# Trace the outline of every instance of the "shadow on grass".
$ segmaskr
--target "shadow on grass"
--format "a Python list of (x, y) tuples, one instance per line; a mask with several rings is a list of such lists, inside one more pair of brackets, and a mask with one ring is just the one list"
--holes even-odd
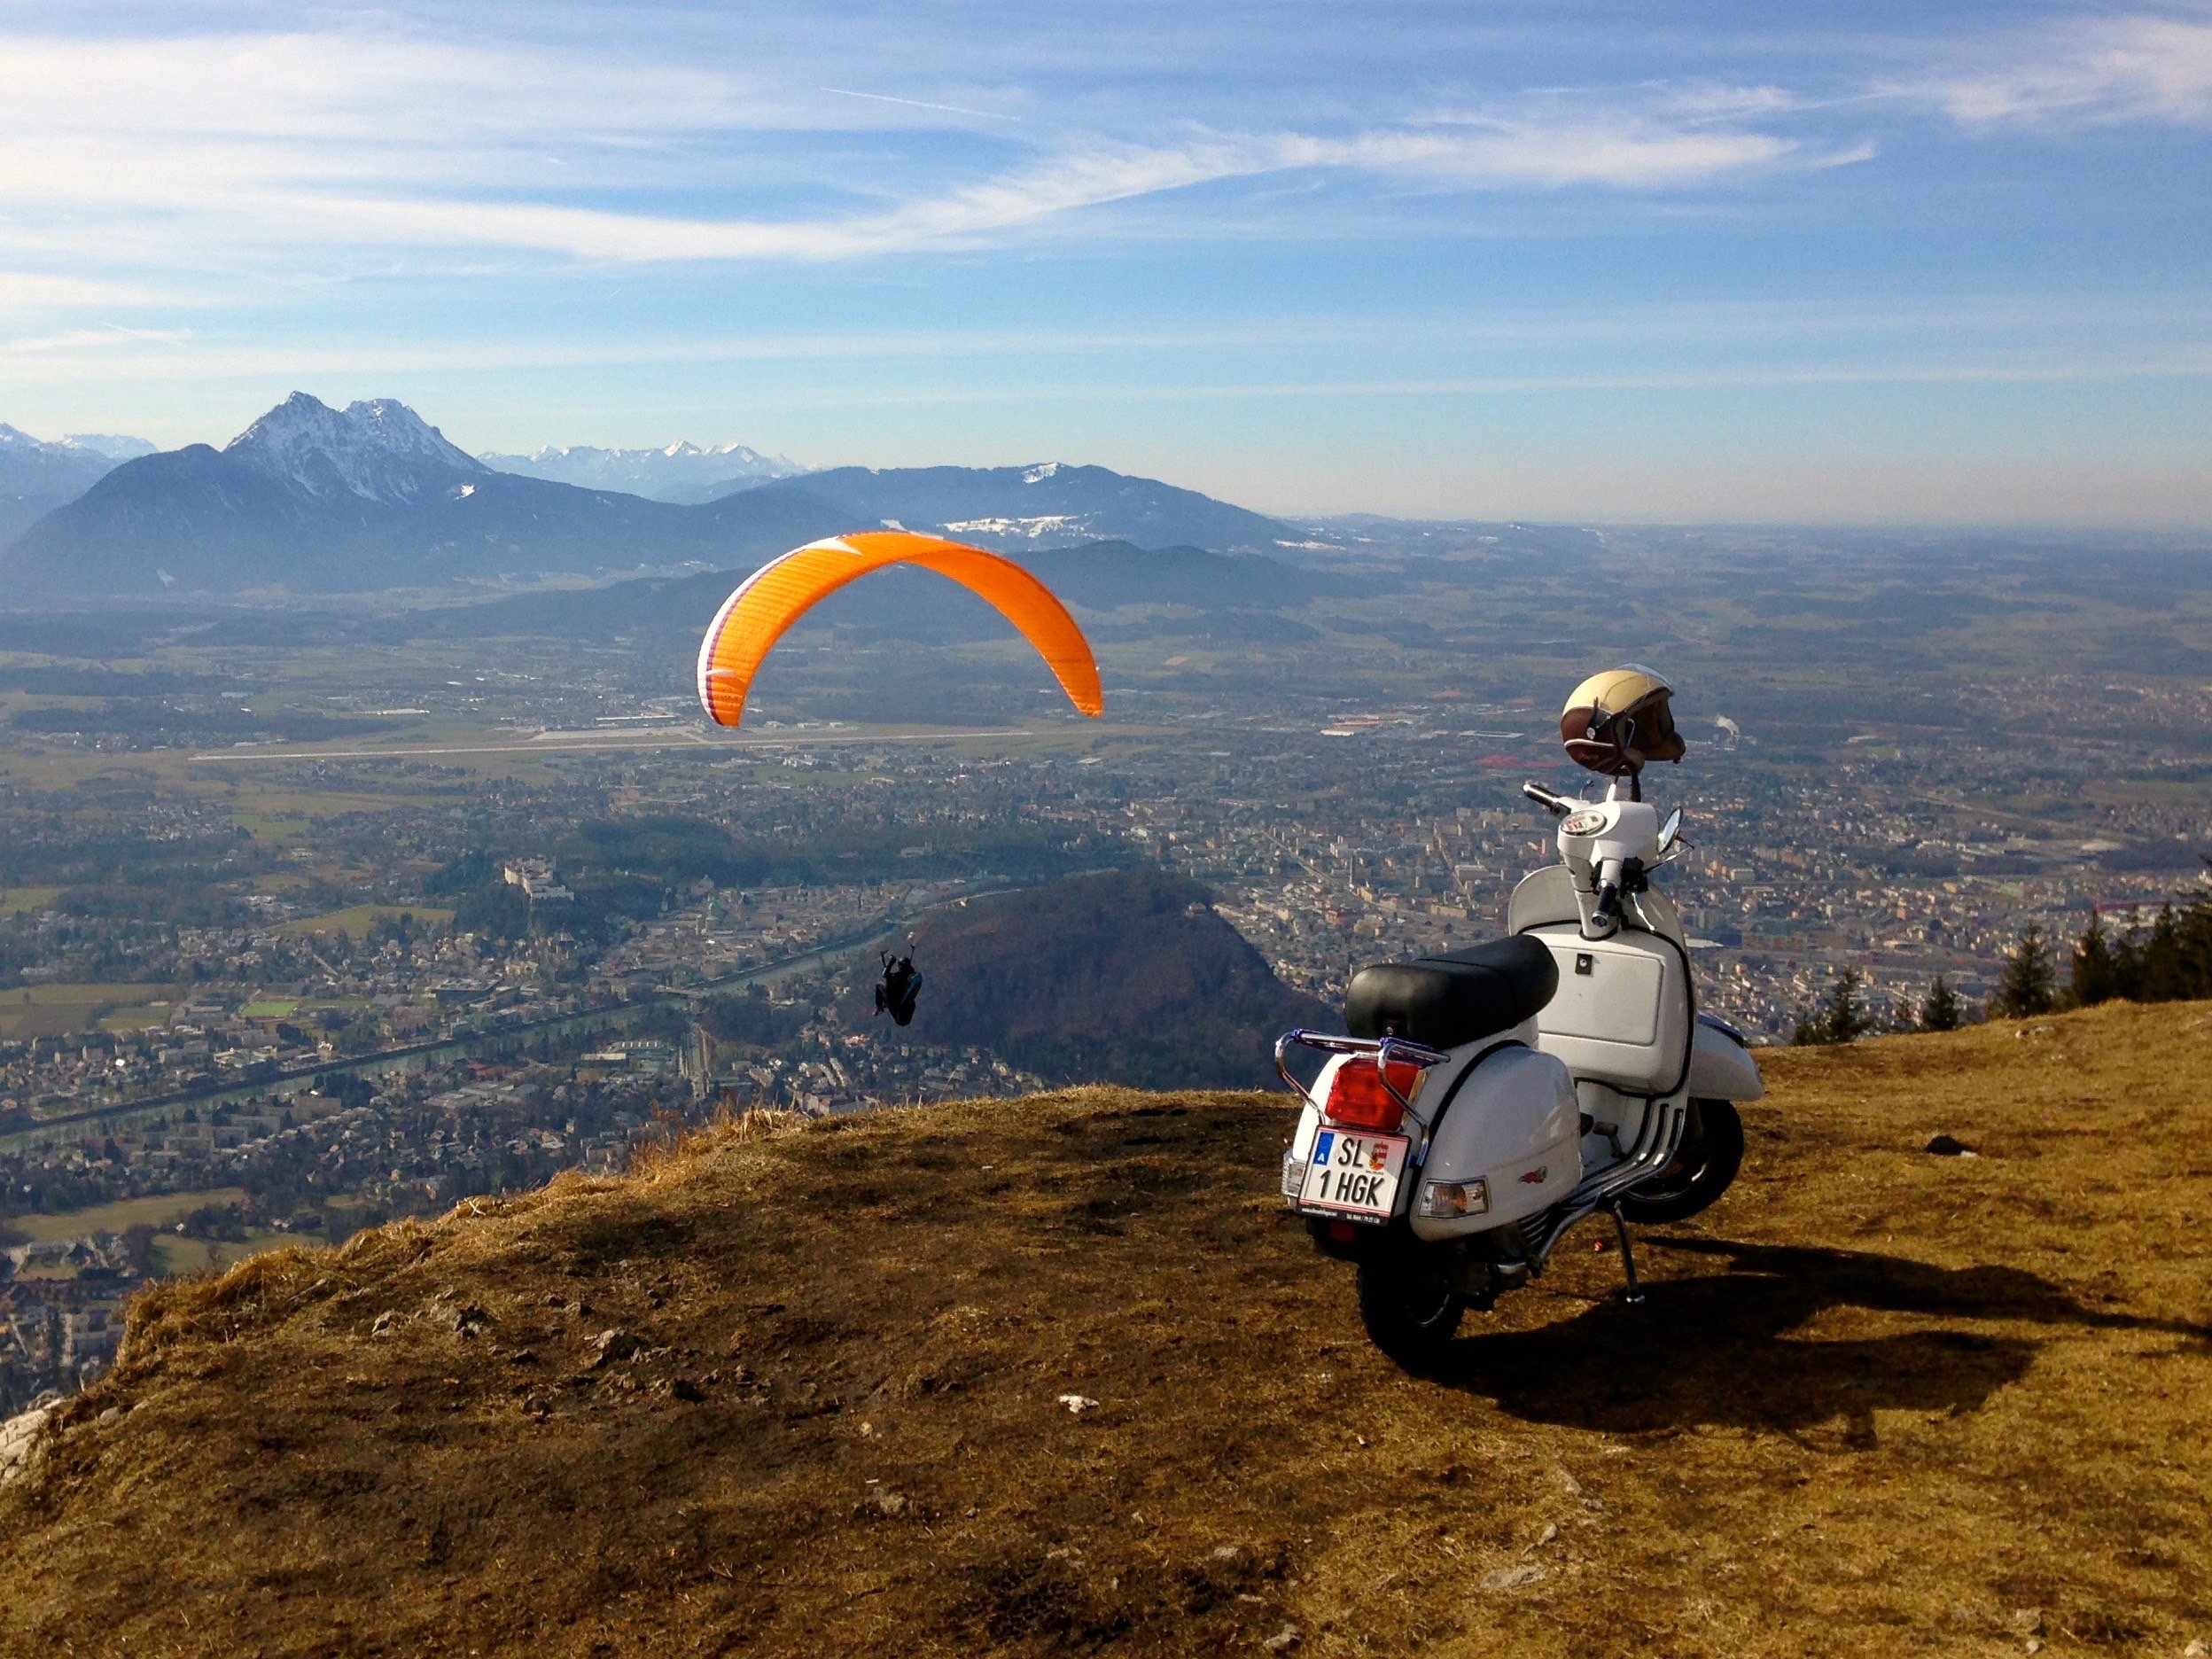
[(1952, 1415), (1979, 1410), (1998, 1390), (2024, 1376), (2042, 1343), (1964, 1329), (1921, 1330), (1874, 1338), (1831, 1340), (1790, 1334), (1826, 1311), (1844, 1306), (1965, 1320), (1996, 1320), (2077, 1328), (2158, 1331), (2207, 1341), (2212, 1334), (2200, 1326), (2091, 1309), (2052, 1281), (2007, 1266), (1948, 1268), (1868, 1252), (1746, 1244), (1717, 1240), (1647, 1238), (1645, 1247), (1725, 1258), (1725, 1271), (1674, 1278), (1647, 1276), (1642, 1307), (1609, 1300), (1556, 1326), (1462, 1339), (1429, 1374), (1435, 1381), (1493, 1398), (1503, 1411), (1527, 1420), (1624, 1434), (1694, 1427), (1734, 1427), (1793, 1433), (1842, 1418), (1848, 1444), (1872, 1445), (1873, 1411), (1888, 1409)]

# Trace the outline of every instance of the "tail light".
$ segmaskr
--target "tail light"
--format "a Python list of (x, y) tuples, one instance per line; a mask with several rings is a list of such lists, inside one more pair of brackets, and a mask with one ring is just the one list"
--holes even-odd
[(1418, 1087), (1422, 1068), (1406, 1062), (1392, 1062), (1381, 1068), (1363, 1055), (1348, 1058), (1336, 1071), (1322, 1113), (1331, 1125), (1385, 1133), (1394, 1132), (1402, 1121), (1406, 1104)]

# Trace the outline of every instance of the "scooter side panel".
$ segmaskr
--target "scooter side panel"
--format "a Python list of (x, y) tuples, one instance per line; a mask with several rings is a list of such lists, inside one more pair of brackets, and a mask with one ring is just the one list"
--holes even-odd
[[(1479, 1063), (1437, 1125), (1418, 1181), (1408, 1182), (1410, 1222), (1415, 1235), (1425, 1240), (1439, 1240), (1484, 1231), (1539, 1211), (1563, 1198), (1581, 1180), (1578, 1096), (1565, 1065), (1551, 1056), (1518, 1046), (1498, 1048)], [(1491, 1203), (1487, 1212), (1446, 1219), (1426, 1219), (1419, 1214), (1419, 1188), (1429, 1181), (1464, 1181), (1476, 1179), (1485, 1181)]]
[(1678, 1087), (1691, 1048), (1694, 1010), (1678, 948), (1658, 936), (1626, 930), (1605, 940), (1584, 940), (1577, 930), (1549, 924), (1529, 931), (1552, 949), (1560, 967), (1560, 990), (1538, 1016), (1541, 1049), (1562, 1059), (1577, 1077), (1593, 1078), (1630, 1092), (1647, 1094)]

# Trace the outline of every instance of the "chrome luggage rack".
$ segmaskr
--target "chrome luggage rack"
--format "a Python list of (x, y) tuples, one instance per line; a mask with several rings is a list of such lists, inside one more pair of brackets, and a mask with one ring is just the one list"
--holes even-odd
[(1387, 1068), (1394, 1061), (1425, 1069), (1447, 1063), (1450, 1055), (1402, 1038), (1360, 1039), (1297, 1028), (1279, 1037), (1273, 1055), (1279, 1073), (1291, 1089), (1325, 1115), (1325, 1103), (1314, 1100), (1307, 1087), (1297, 1079), (1287, 1065), (1287, 1050), (1295, 1044), (1328, 1054), (1372, 1056), (1385, 1090), (1409, 1112), (1413, 1110), (1411, 1098), (1400, 1094), (1390, 1079)]

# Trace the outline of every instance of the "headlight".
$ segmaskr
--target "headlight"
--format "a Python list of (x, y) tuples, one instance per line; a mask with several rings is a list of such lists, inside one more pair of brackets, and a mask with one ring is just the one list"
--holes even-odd
[(1418, 1197), (1417, 1212), (1422, 1219), (1448, 1219), (1487, 1213), (1490, 1207), (1486, 1182), (1480, 1179), (1464, 1181), (1431, 1181), (1424, 1183)]

